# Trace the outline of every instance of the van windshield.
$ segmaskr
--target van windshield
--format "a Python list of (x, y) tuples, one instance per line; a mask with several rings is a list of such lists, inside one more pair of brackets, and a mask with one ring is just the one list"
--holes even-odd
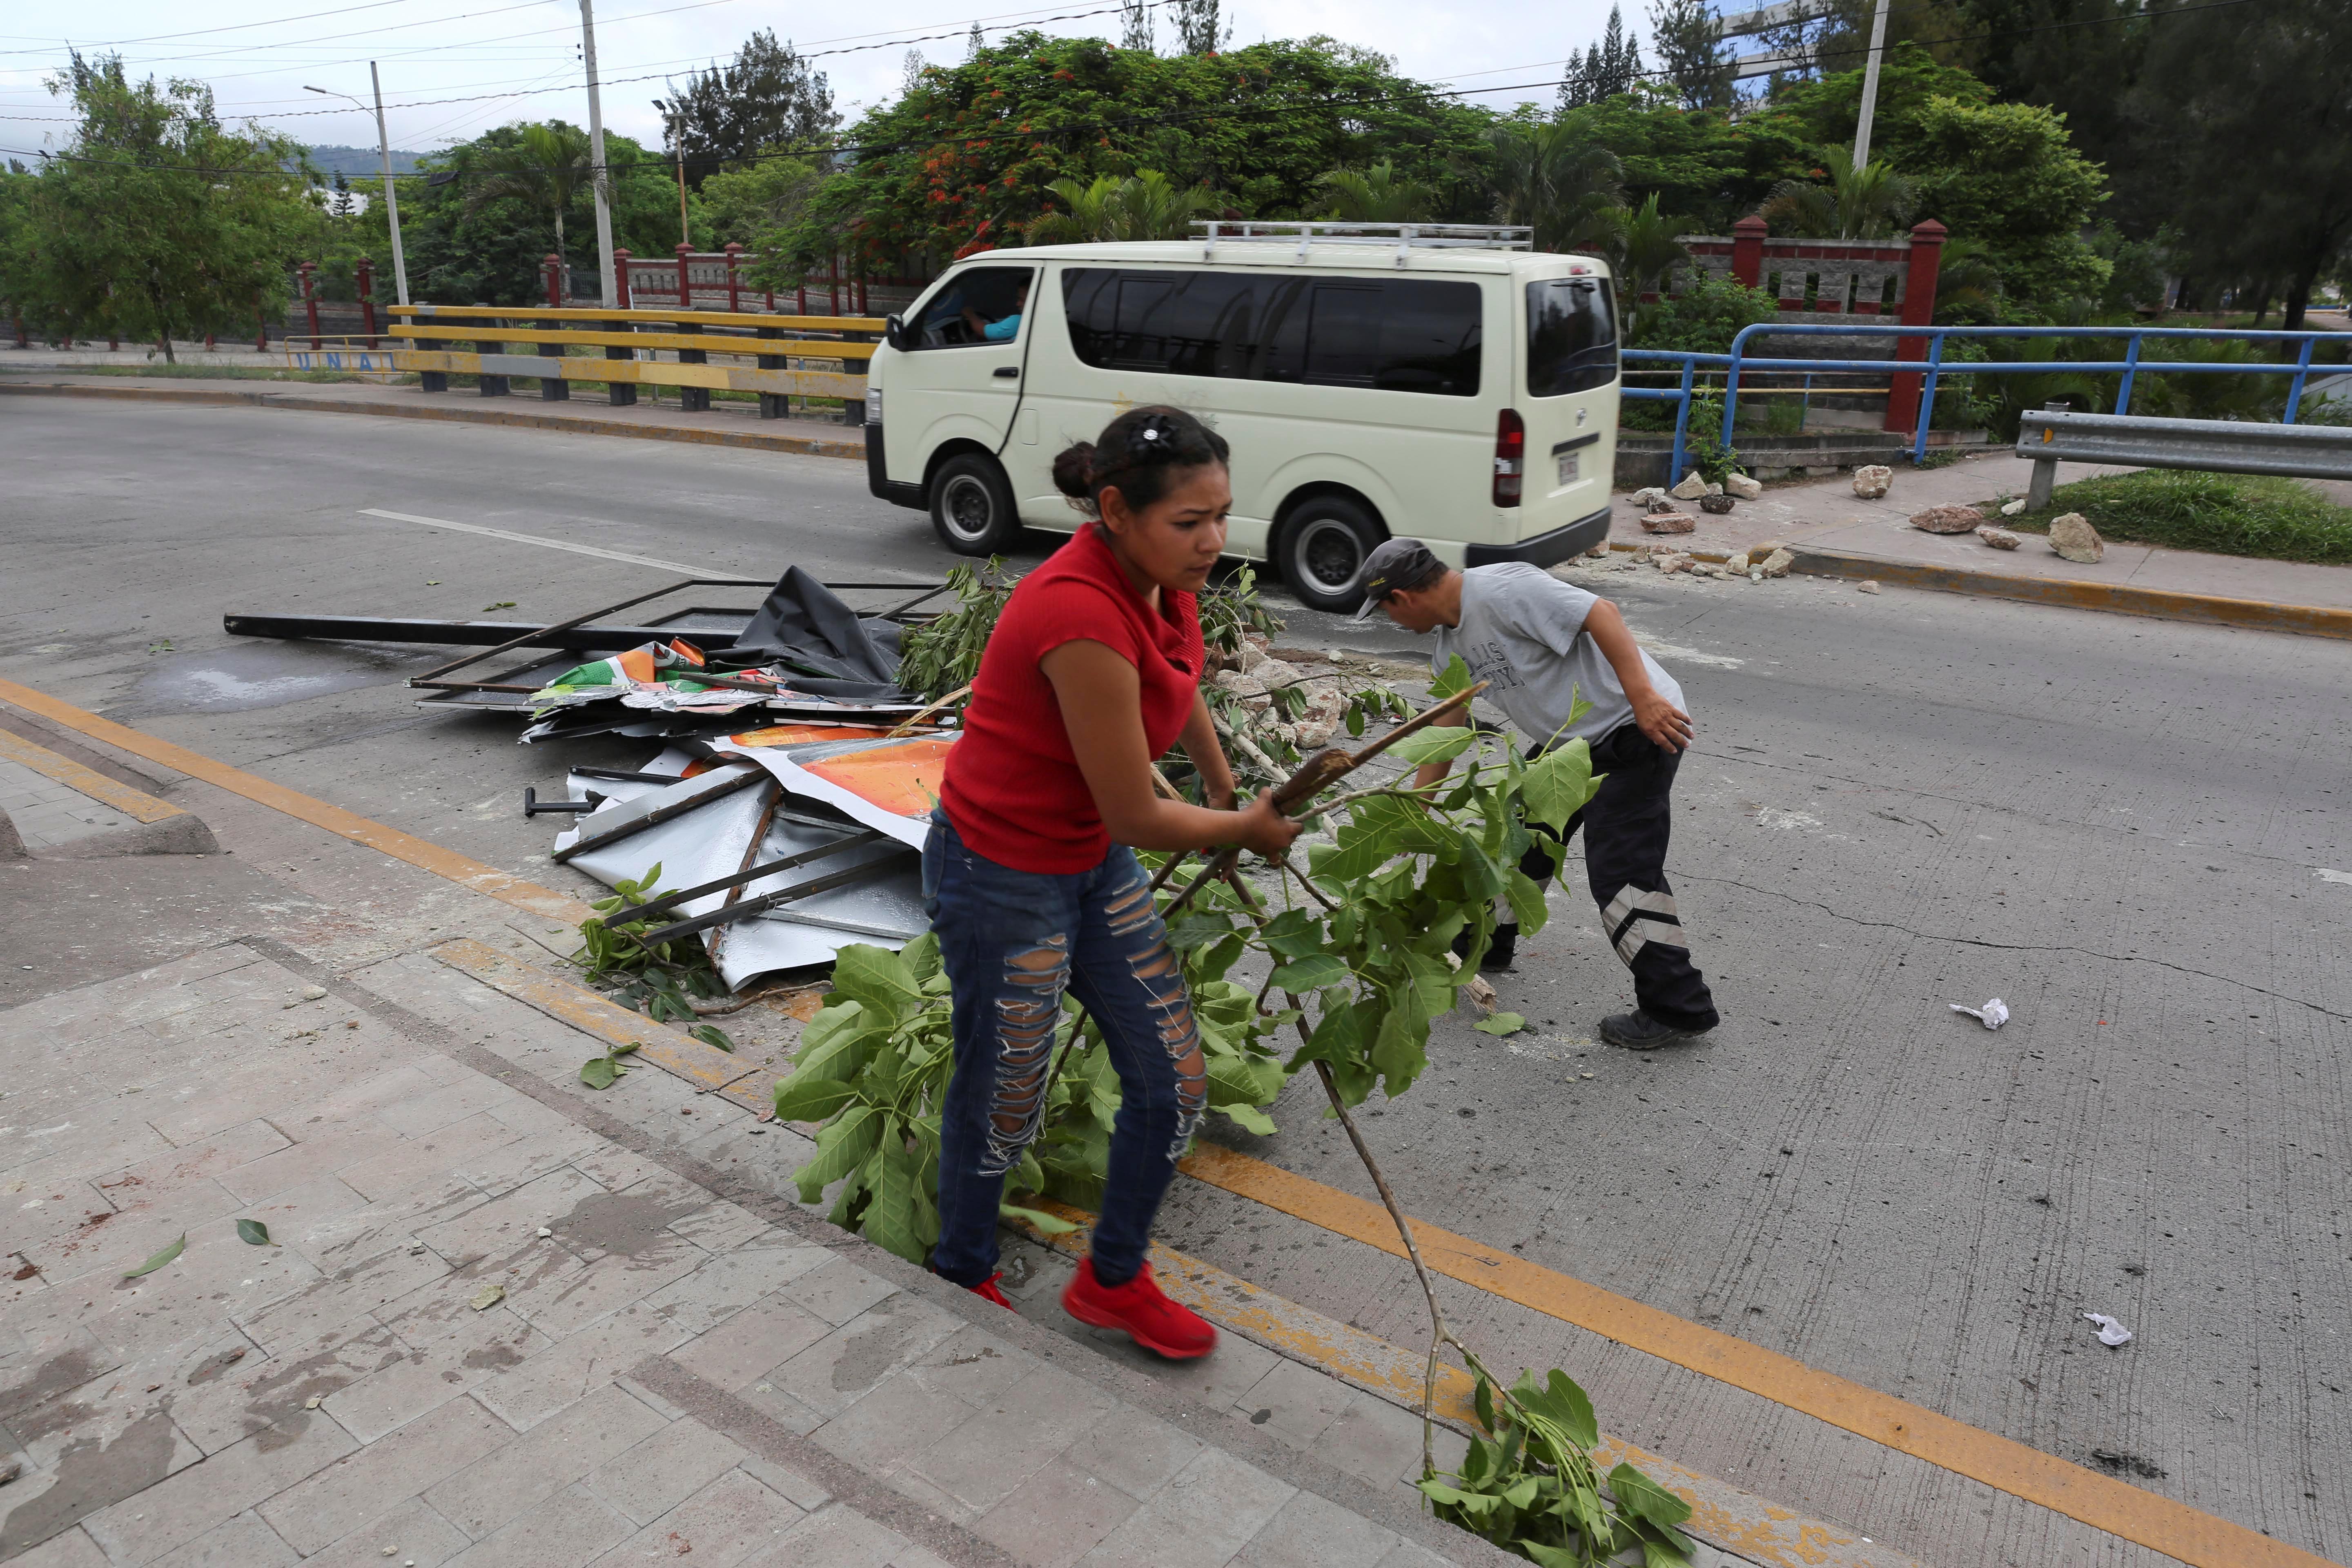
[(1596, 389), (1615, 381), (1619, 373), (1617, 334), (1612, 287), (1607, 279), (1574, 278), (1538, 280), (1527, 285), (1528, 351), (1527, 374), (1530, 396), (1548, 397)]

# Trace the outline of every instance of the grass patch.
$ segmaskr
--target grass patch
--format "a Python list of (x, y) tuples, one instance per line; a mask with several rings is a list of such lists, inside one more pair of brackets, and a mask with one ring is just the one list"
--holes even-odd
[(335, 383), (361, 383), (383, 380), (382, 376), (328, 371), (299, 371), (247, 366), (211, 366), (192, 363), (166, 364), (161, 363), (149, 366), (14, 367), (0, 363), (0, 373), (28, 377), (54, 378), (59, 375), (178, 379)]
[(2352, 509), (2338, 506), (2299, 481), (2286, 478), (2153, 469), (2077, 481), (2056, 489), (2049, 508), (2007, 520), (2011, 527), (2040, 532), (2058, 515), (2080, 511), (2106, 540), (2232, 555), (2320, 563), (2352, 564)]

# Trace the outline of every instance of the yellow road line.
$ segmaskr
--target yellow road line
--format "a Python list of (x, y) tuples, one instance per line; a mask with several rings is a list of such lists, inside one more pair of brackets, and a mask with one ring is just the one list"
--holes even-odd
[(9, 731), (0, 730), (0, 757), (13, 761), (147, 825), (186, 814), (179, 806), (118, 782), (65, 756), (32, 743)]
[(0, 700), (119, 749), (152, 761), (542, 918), (574, 925), (593, 912), (577, 900), (163, 740), (109, 721), (29, 688), (0, 679)]
[[(2325, 1560), (2241, 1526), (1674, 1315), (1415, 1219), (1414, 1236), (1425, 1262), (1438, 1273), (1850, 1431), (1885, 1446), (2200, 1568), (2326, 1568)], [(1405, 1256), (1393, 1226), (1381, 1205), (1233, 1152), (1202, 1143), (1180, 1167), (1194, 1178), (1395, 1256)]]
[[(1150, 1254), (1155, 1277), (1169, 1295), (1219, 1325), (1359, 1388), (1418, 1413), (1423, 1400), (1427, 1352), (1411, 1351), (1299, 1305), (1187, 1254), (1154, 1242)], [(1705, 1541), (1769, 1568), (1883, 1568), (1897, 1555), (1848, 1529), (1809, 1519), (1740, 1489), (1603, 1434), (1593, 1453), (1603, 1473), (1622, 1460), (1633, 1464), (1692, 1506), (1689, 1531)], [(1460, 1367), (1440, 1363), (1433, 1407), (1436, 1419), (1465, 1434), (1477, 1430), (1471, 1375)], [(1080, 1227), (1057, 1236), (1023, 1226), (1034, 1240), (1073, 1257), (1084, 1257), (1094, 1215), (1048, 1199), (1035, 1205)]]

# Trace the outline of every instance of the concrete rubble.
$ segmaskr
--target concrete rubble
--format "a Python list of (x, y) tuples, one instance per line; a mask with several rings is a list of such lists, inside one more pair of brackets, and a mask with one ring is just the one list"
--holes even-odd
[(2102, 562), (2105, 552), (2104, 541), (2095, 529), (2082, 513), (2071, 512), (2053, 520), (2049, 528), (2048, 538), (2052, 549), (2063, 559), (2079, 563), (2088, 564)]
[(1866, 500), (1879, 500), (1888, 493), (1894, 477), (1893, 468), (1884, 465), (1868, 465), (1855, 468), (1852, 477), (1852, 490), (1856, 497)]
[(1975, 531), (1987, 521), (1983, 512), (1974, 506), (1946, 505), (1928, 508), (1912, 515), (1909, 520), (1911, 526), (1923, 531), (1938, 534), (1958, 534)]
[(2022, 536), (2009, 529), (1988, 523), (1974, 530), (1978, 536), (1987, 545), (1996, 550), (2013, 551), (2019, 548)]

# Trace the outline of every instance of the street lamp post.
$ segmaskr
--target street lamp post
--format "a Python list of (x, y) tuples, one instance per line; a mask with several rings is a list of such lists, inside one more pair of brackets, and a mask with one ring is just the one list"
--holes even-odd
[[(411, 303), (405, 270), (394, 177), (390, 158), (388, 139), (382, 102), (380, 79), (375, 62), (371, 61), (371, 76), (374, 97), (373, 115), (379, 130), (379, 145), (398, 304), (405, 306)], [(325, 96), (342, 97), (366, 113), (370, 106), (351, 95), (306, 85), (305, 89)]]

